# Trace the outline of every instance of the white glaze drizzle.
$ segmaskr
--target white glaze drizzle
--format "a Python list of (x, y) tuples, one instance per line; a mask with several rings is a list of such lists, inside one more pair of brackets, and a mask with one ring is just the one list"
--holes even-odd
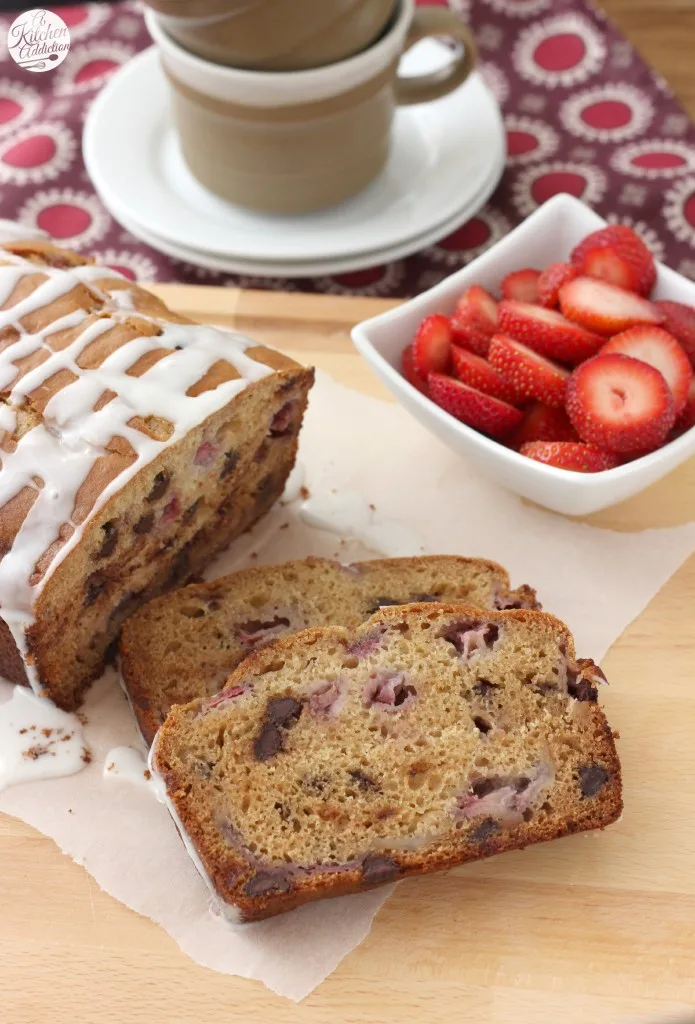
[(9, 242), (21, 240), (23, 241), (35, 239), (47, 239), (48, 235), (40, 229), (31, 227), (6, 219), (0, 219), (0, 245)]
[(359, 541), (371, 550), (389, 557), (403, 557), (421, 554), (424, 550), (422, 538), (404, 523), (397, 520), (381, 519), (362, 494), (354, 491), (341, 491), (312, 496), (303, 502), (299, 510), (300, 518), (310, 526), (328, 531), (348, 540)]
[[(0, 313), (0, 329), (13, 327), (20, 336), (0, 353), (0, 387), (8, 388), (19, 373), (15, 361), (44, 350), (46, 359), (15, 382), (5, 405), (0, 403), (0, 428), (11, 432), (16, 424), (16, 409), (28, 395), (60, 371), (68, 371), (78, 378), (54, 394), (45, 406), (42, 423), (27, 431), (12, 451), (1, 451), (0, 508), (28, 486), (37, 496), (10, 549), (0, 563), (0, 609), (24, 660), (29, 680), (38, 693), (40, 684), (33, 666), (28, 664), (25, 634), (33, 619), (32, 608), (43, 586), (80, 539), (85, 526), (118, 491), (149, 462), (227, 404), (247, 386), (274, 371), (245, 354), (254, 343), (230, 331), (203, 326), (171, 323), (136, 311), (129, 289), (102, 290), (96, 282), (124, 278), (109, 268), (87, 265), (64, 270), (35, 264), (5, 250), (0, 250), (0, 305), (5, 305), (23, 276), (40, 274), (46, 277), (31, 294)], [(72, 523), (76, 494), (96, 461), (105, 454), (111, 439), (123, 437), (135, 451), (135, 460), (104, 488), (84, 523)], [(83, 350), (100, 335), (126, 321), (133, 310), (140, 319), (154, 323), (162, 333), (125, 342), (96, 368), (85, 370), (77, 364)], [(35, 333), (26, 332), (20, 320), (66, 295), (81, 283), (106, 304), (97, 317), (82, 308), (70, 312)], [(219, 361), (230, 363), (241, 376), (191, 398), (185, 393)], [(167, 441), (159, 441), (129, 425), (135, 417), (157, 416), (171, 423), (173, 430)], [(31, 581), (37, 560), (57, 538), (62, 525), (72, 526), (73, 534), (62, 544), (38, 584)], [(145, 353), (159, 349), (169, 352), (138, 378), (126, 373)], [(83, 323), (85, 328), (59, 352), (50, 348), (50, 336), (67, 329), (77, 329)], [(117, 395), (96, 413), (92, 408), (107, 389)], [(28, 237), (26, 231), (11, 237)]]
[(141, 752), (130, 746), (119, 746), (107, 751), (104, 761), (103, 777), (108, 780), (116, 780), (126, 782), (148, 791), (159, 801), (163, 802), (161, 792), (162, 787), (160, 781), (154, 780)]
[(24, 687), (16, 686), (10, 699), (0, 707), (0, 791), (10, 785), (72, 775), (82, 770), (89, 761), (89, 753), (85, 743), (81, 725), (76, 716), (59, 710), (49, 701), (38, 697)]

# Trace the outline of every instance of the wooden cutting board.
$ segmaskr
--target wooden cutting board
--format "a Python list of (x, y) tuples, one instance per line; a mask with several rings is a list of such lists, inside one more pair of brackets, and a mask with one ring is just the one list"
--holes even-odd
[[(670, 1020), (695, 1014), (695, 557), (679, 571), (611, 651), (603, 665), (613, 683), (604, 700), (613, 726), (620, 730), (627, 808), (622, 823), (601, 836), (577, 836), (439, 876), (402, 883), (377, 917), (370, 935), (309, 998), (298, 1006), (274, 996), (260, 984), (201, 969), (182, 954), (164, 931), (102, 893), (84, 870), (59, 853), (53, 843), (20, 822), (0, 815), (0, 1018), (4, 1024), (270, 1024), (454, 1024), (579, 1024)], [(154, 289), (175, 309), (195, 319), (232, 325), (366, 393), (387, 397), (350, 345), (351, 325), (391, 305), (380, 300), (253, 292), (171, 285)], [(634, 500), (587, 520), (607, 528), (630, 529), (688, 522), (695, 513), (695, 459)]]

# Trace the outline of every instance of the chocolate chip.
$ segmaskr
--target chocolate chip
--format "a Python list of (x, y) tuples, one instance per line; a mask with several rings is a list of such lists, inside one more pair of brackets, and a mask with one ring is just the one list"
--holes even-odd
[(245, 884), (245, 893), (249, 896), (261, 896), (270, 893), (280, 893), (289, 891), (291, 887), (291, 880), (288, 873), (281, 870), (273, 871), (259, 871)]
[(161, 470), (154, 478), (152, 487), (146, 499), (149, 503), (157, 500), (165, 495), (168, 489), (170, 481), (169, 473)]
[(486, 818), (471, 832), (471, 839), (478, 844), (483, 845), (488, 842), (491, 837), (500, 831), (500, 825), (492, 818)]
[(473, 795), (479, 798), (483, 798), (496, 790), (500, 784), (497, 779), (489, 778), (481, 779), (472, 784), (471, 788)]
[(579, 769), (579, 778), (582, 795), (586, 798), (594, 797), (606, 784), (610, 778), (609, 772), (603, 767), (597, 764), (593, 764), (584, 766)]
[(262, 761), (268, 760), (280, 752), (283, 748), (283, 737), (278, 726), (271, 722), (269, 722), (264, 725), (254, 741), (254, 753), (257, 760)]
[(381, 787), (376, 781), (359, 769), (348, 770), (348, 774), (362, 791), (373, 790), (379, 791)]
[(490, 732), (493, 727), (491, 722), (482, 716), (475, 716), (473, 719), (474, 724), (481, 734), (485, 735)]
[(568, 681), (567, 687), (569, 695), (580, 702), (598, 702), (598, 691), (596, 687), (591, 684), (589, 680), (581, 677), (577, 680), (573, 681)]
[(222, 468), (219, 477), (222, 480), (227, 479), (234, 471), (240, 459), (240, 452), (233, 450), (224, 452), (224, 459)]
[(279, 727), (290, 728), (299, 718), (303, 709), (302, 703), (290, 697), (276, 698), (269, 700), (266, 709), (266, 717), (268, 722)]
[(107, 585), (107, 578), (102, 572), (94, 572), (86, 579), (85, 590), (84, 606), (88, 607), (95, 603), (95, 602), (104, 591)]
[(327, 776), (306, 776), (301, 780), (301, 784), (304, 788), (314, 792), (323, 792), (325, 787), (330, 780)]
[(152, 529), (154, 525), (154, 513), (149, 513), (140, 517), (140, 518), (135, 524), (133, 528), (134, 532), (139, 535), (143, 535), (149, 533)]
[(104, 536), (101, 548), (98, 551), (96, 557), (101, 558), (109, 557), (115, 551), (118, 541), (118, 528), (114, 520), (104, 523), (101, 528)]
[(577, 666), (580, 671), (580, 675), (586, 676), (590, 679), (599, 681), (607, 684), (607, 679), (604, 673), (600, 667), (596, 665), (592, 659), (578, 659)]
[(362, 883), (365, 885), (375, 885), (384, 884), (396, 880), (399, 874), (400, 868), (399, 864), (390, 858), (374, 854), (368, 854), (364, 859), (362, 863)]
[(480, 697), (484, 699), (488, 698), (495, 690), (499, 689), (499, 685), (492, 683), (485, 679), (481, 679), (473, 686), (473, 692)]
[(280, 817), (283, 821), (287, 821), (291, 816), (291, 809), (287, 805), (277, 801), (274, 805), (274, 809), (278, 811)]
[(187, 525), (194, 517), (198, 509), (202, 502), (202, 498), (197, 498), (184, 512), (182, 516), (182, 522)]

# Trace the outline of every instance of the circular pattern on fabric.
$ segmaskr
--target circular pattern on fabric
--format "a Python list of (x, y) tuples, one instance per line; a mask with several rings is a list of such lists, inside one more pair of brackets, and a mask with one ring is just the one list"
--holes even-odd
[(675, 140), (651, 139), (631, 144), (615, 152), (611, 158), (611, 167), (621, 173), (644, 179), (672, 178), (695, 170), (695, 147)]
[(50, 235), (59, 243), (67, 247), (76, 248), (92, 244), (104, 237), (111, 224), (110, 218), (95, 195), (66, 188), (38, 192), (24, 204), (18, 215), (18, 219), (46, 231)]
[(12, 135), (0, 148), (0, 181), (22, 186), (29, 183), (40, 184), (54, 179), (69, 168), (75, 157), (77, 150), (76, 140), (68, 128), (57, 122), (40, 122)]
[(508, 100), (510, 89), (507, 77), (499, 66), (489, 61), (478, 63), (478, 71), (482, 76), (485, 83), (499, 104), (503, 104)]
[(674, 236), (680, 241), (695, 245), (695, 177), (689, 177), (678, 182), (665, 194), (664, 215), (668, 227)]
[(502, 214), (488, 206), (481, 210), (472, 218), (447, 236), (425, 250), (426, 255), (436, 262), (451, 267), (461, 266), (476, 258), (498, 241), (510, 230), (510, 224)]
[(607, 187), (606, 176), (599, 168), (589, 164), (555, 162), (529, 167), (520, 173), (513, 187), (513, 203), (523, 216), (528, 216), (539, 206), (556, 194), (566, 192), (591, 205), (601, 200)]
[(549, 18), (525, 29), (521, 34), (514, 48), (512, 57), (515, 68), (521, 76), (535, 84), (551, 88), (558, 86), (568, 87), (582, 82), (598, 71), (605, 60), (606, 49), (603, 37), (585, 17), (577, 14), (567, 14)]
[(34, 117), (40, 104), (40, 98), (36, 90), (25, 84), (3, 78), (0, 82), (0, 135), (5, 135), (16, 130)]
[(335, 295), (361, 295), (371, 297), (377, 297), (387, 295), (400, 284), (405, 275), (403, 261), (320, 278), (316, 282), (317, 290)]
[(579, 92), (565, 101), (560, 107), (559, 116), (564, 127), (575, 135), (589, 141), (620, 142), (641, 134), (647, 129), (654, 116), (654, 107), (648, 96), (640, 90), (626, 83), (614, 83)]
[(70, 37), (73, 42), (83, 38), (100, 28), (109, 20), (109, 9), (103, 5), (95, 3), (64, 6), (59, 8), (61, 18), (69, 29)]
[(507, 136), (507, 165), (512, 166), (522, 165), (533, 161), (545, 159), (554, 155), (559, 147), (559, 137), (553, 128), (544, 121), (512, 115), (508, 115), (505, 119), (505, 125)]
[(607, 220), (611, 224), (617, 224), (630, 227), (645, 243), (651, 251), (657, 260), (663, 260), (665, 253), (665, 247), (663, 241), (652, 227), (641, 220), (635, 220), (628, 216), (621, 216), (613, 214), (608, 216)]
[(543, 12), (551, 7), (552, 0), (485, 0), (486, 3), (496, 11), (509, 16), (525, 18)]
[(60, 68), (55, 77), (56, 85), (56, 92), (64, 94), (76, 94), (100, 87), (112, 72), (116, 70), (133, 57), (134, 49), (118, 43), (93, 41), (73, 49), (67, 62)]
[(133, 282), (149, 282), (157, 280), (158, 274), (156, 264), (147, 256), (141, 253), (125, 250), (106, 249), (92, 254), (95, 258), (97, 263), (116, 271)]

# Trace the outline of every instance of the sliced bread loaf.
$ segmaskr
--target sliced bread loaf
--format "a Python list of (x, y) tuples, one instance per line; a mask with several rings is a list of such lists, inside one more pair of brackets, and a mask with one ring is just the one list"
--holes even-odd
[(553, 616), (533, 611), (493, 612), (459, 605), (423, 604), (383, 609), (355, 629), (315, 628), (275, 641), (253, 653), (234, 671), (220, 695), (173, 708), (155, 740), (150, 760), (183, 836), (222, 907), (238, 920), (258, 920), (312, 900), (346, 894), (409, 876), (435, 871), (582, 830), (601, 828), (618, 819), (622, 807), (620, 767), (611, 730), (597, 702), (597, 686), (604, 674), (590, 661), (577, 661), (570, 631)]
[(525, 586), (510, 592), (508, 576), (504, 568), (490, 561), (452, 556), (433, 556), (363, 562), (345, 566), (333, 561), (314, 558), (278, 565), (245, 570), (206, 584), (188, 586), (148, 604), (127, 621), (121, 637), (122, 676), (144, 738), (149, 745), (171, 706), (216, 693), (233, 668), (253, 650), (274, 638), (312, 626), (340, 625), (353, 629), (381, 607), (418, 601), (464, 602), (484, 608), (537, 607), (534, 591)]

